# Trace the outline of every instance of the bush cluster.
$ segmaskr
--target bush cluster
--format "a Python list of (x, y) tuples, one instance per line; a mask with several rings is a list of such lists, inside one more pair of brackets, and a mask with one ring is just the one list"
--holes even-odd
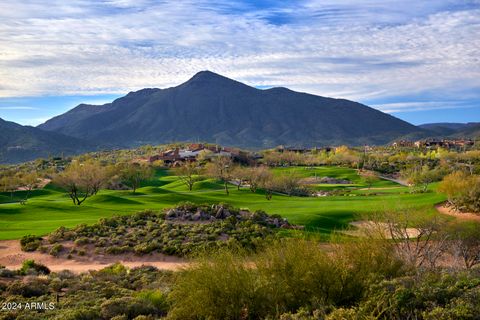
[(76, 275), (66, 271), (40, 276), (24, 276), (9, 282), (3, 286), (0, 277), (0, 301), (12, 301), (24, 303), (34, 301), (51, 302), (55, 303), (55, 310), (1, 310), (0, 319), (60, 319), (64, 320), (83, 319), (89, 320), (108, 319), (157, 319), (166, 315), (168, 309), (167, 294), (173, 280), (172, 273), (161, 271), (153, 267), (143, 267), (128, 269), (121, 265), (116, 264), (99, 271), (94, 271), (80, 275)]
[(271, 216), (262, 211), (252, 212), (239, 210), (226, 205), (196, 205), (189, 203), (185, 203), (161, 213), (150, 211), (144, 211), (132, 215), (101, 219), (98, 223), (91, 225), (83, 224), (71, 229), (62, 227), (51, 233), (47, 238), (51, 245), (49, 253), (56, 256), (64, 249), (58, 242), (67, 241), (74, 241), (76, 249), (69, 254), (80, 254), (85, 246), (91, 245), (96, 247), (96, 253), (111, 254), (120, 254), (130, 252), (141, 255), (157, 252), (172, 255), (183, 256), (202, 251), (210, 251), (225, 247), (240, 247), (253, 250), (260, 246), (262, 241), (273, 234), (278, 227), (289, 226), (287, 221), (276, 215)]
[(42, 238), (34, 235), (26, 235), (21, 238), (20, 242), (22, 251), (26, 251), (28, 252), (37, 250), (40, 246), (42, 242)]

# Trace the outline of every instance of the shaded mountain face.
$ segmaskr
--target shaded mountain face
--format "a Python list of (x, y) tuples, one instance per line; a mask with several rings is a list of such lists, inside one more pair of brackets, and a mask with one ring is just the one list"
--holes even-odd
[(437, 123), (423, 124), (418, 127), (429, 131), (440, 137), (468, 138), (475, 138), (480, 136), (480, 123), (476, 122), (469, 123)]
[(4, 164), (28, 161), (41, 157), (46, 158), (50, 156), (66, 155), (84, 152), (95, 149), (95, 146), (76, 138), (66, 136), (58, 133), (45, 131), (31, 126), (23, 126), (13, 122), (10, 122), (0, 119), (0, 163)]
[(154, 144), (185, 141), (201, 141), (248, 148), (266, 148), (279, 145), (316, 146), (335, 144), (361, 145), (366, 144), (384, 144), (398, 137), (423, 130), (408, 123), (369, 107), (349, 100), (328, 98), (297, 92), (284, 88), (274, 88), (266, 90), (257, 89), (208, 71), (202, 71), (186, 82), (176, 87), (164, 89), (145, 89), (131, 93), (110, 103), (100, 106), (80, 105), (64, 114), (56, 117), (39, 126), (43, 130), (53, 131), (98, 143), (119, 146), (135, 146), (143, 144)]

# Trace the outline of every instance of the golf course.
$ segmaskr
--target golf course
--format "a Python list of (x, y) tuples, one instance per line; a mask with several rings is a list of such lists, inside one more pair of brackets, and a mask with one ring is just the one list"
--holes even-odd
[(350, 222), (360, 219), (362, 215), (383, 210), (393, 211), (408, 208), (421, 210), (428, 214), (435, 212), (434, 205), (445, 200), (444, 196), (436, 192), (436, 183), (431, 184), (427, 193), (411, 193), (409, 188), (391, 181), (381, 179), (368, 186), (355, 169), (330, 166), (320, 167), (285, 167), (271, 169), (275, 172), (284, 173), (292, 172), (304, 178), (325, 177), (348, 180), (350, 184), (312, 184), (308, 186), (317, 190), (334, 190), (349, 189), (346, 194), (310, 197), (289, 196), (275, 192), (271, 200), (267, 200), (263, 191), (259, 189), (254, 193), (244, 186), (237, 190), (237, 186), (233, 184), (229, 185), (230, 195), (225, 194), (222, 183), (213, 179), (201, 177), (190, 192), (180, 178), (167, 169), (157, 169), (153, 178), (144, 182), (134, 193), (130, 190), (100, 190), (96, 195), (89, 197), (82, 205), (74, 205), (65, 191), (50, 184), (41, 189), (33, 190), (25, 204), (21, 204), (18, 200), (23, 198), (27, 191), (17, 191), (12, 193), (0, 193), (0, 240), (18, 239), (27, 234), (44, 235), (62, 226), (71, 227), (81, 224), (92, 224), (104, 217), (129, 214), (147, 209), (158, 210), (176, 205), (177, 203), (187, 201), (200, 204), (207, 203), (227, 203), (239, 208), (244, 208), (252, 211), (262, 210), (270, 214), (278, 214), (288, 219), (291, 223), (304, 226), (306, 231), (326, 235), (333, 231), (346, 228)]

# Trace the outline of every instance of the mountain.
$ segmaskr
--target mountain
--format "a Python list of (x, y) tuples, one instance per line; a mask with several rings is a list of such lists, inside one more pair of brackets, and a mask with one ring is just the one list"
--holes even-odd
[(468, 123), (465, 127), (459, 130), (453, 134), (454, 137), (461, 138), (479, 138), (480, 136), (480, 123)]
[(440, 137), (468, 138), (474, 138), (480, 136), (480, 122), (472, 122), (470, 123), (432, 123), (419, 125), (420, 128), (427, 130), (431, 132)]
[(23, 126), (13, 122), (6, 121), (0, 118), (0, 163), (14, 163), (28, 161), (41, 157), (46, 157), (64, 154), (72, 154), (84, 152), (95, 149), (95, 146), (76, 138), (68, 137), (62, 134), (46, 131), (30, 126)]
[(338, 144), (360, 145), (367, 144), (384, 144), (400, 136), (414, 133), (422, 130), (408, 123), (369, 107), (349, 100), (328, 98), (294, 91), (281, 87), (261, 90), (208, 71), (201, 71), (180, 86), (164, 89), (145, 89), (131, 93), (110, 103), (99, 106), (82, 104), (73, 109), (42, 124), (39, 128), (68, 135), (98, 143), (108, 143), (118, 146), (132, 146), (184, 141), (201, 141), (248, 148), (265, 148), (280, 145), (308, 146)]

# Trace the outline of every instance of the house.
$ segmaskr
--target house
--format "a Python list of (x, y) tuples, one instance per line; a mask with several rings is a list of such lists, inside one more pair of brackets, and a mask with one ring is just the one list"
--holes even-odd
[(207, 160), (216, 157), (229, 157), (236, 160), (241, 161), (241, 159), (248, 157), (248, 154), (239, 150), (240, 149), (222, 147), (215, 145), (192, 144), (187, 146), (183, 149), (177, 148), (164, 151), (157, 155), (155, 155), (149, 158), (149, 162), (159, 161), (163, 161), (165, 165), (174, 166), (184, 162), (191, 161), (189, 162), (197, 161), (198, 156), (204, 151), (208, 151), (207, 156)]

